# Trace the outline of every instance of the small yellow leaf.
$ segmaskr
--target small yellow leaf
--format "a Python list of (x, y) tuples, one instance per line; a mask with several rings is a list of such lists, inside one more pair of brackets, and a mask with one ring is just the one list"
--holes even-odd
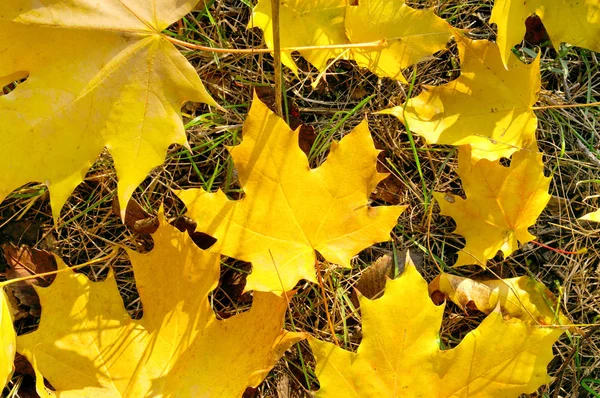
[(470, 397), (517, 397), (523, 393), (532, 393), (542, 385), (550, 381), (546, 368), (553, 356), (552, 345), (564, 331), (559, 328), (543, 328), (515, 319), (506, 322), (499, 311), (494, 311), (473, 331), (467, 334), (456, 348), (445, 350), (440, 349), (438, 335), (444, 310), (443, 306), (436, 307), (429, 298), (426, 283), (411, 263), (407, 263), (405, 270), (400, 278), (388, 281), (384, 295), (375, 301), (360, 297), (362, 319), (363, 339), (355, 354), (314, 338), (308, 338), (316, 358), (316, 374), (322, 386), (316, 397)]
[(0, 391), (8, 382), (13, 372), (13, 363), (16, 350), (16, 334), (14, 329), (11, 312), (8, 306), (8, 300), (4, 291), (0, 286), (0, 334), (1, 338), (0, 359)]
[(338, 143), (333, 143), (327, 160), (319, 168), (311, 169), (305, 154), (299, 149), (298, 138), (299, 130), (292, 131), (283, 120), (272, 112), (255, 96), (243, 129), (243, 143), (229, 149), (235, 164), (245, 197), (237, 201), (229, 200), (222, 191), (209, 193), (200, 188), (175, 192), (188, 208), (188, 216), (197, 221), (197, 230), (215, 237), (218, 241), (210, 249), (222, 254), (252, 263), (253, 268), (245, 289), (280, 292), (291, 290), (300, 279), (316, 281), (314, 265), (316, 260), (315, 249), (330, 262), (349, 267), (351, 257), (375, 243), (390, 240), (390, 233), (405, 206), (369, 206), (369, 196), (375, 187), (386, 175), (375, 171), (378, 155), (365, 120)]
[[(347, 4), (347, 0), (326, 0), (322, 1), (302, 0), (281, 1), (280, 10), (280, 25), (285, 28), (293, 25), (294, 29), (281, 29), (281, 48), (313, 46), (342, 46), (338, 48), (303, 50), (299, 53), (320, 71), (324, 71), (330, 59), (338, 58), (355, 60), (359, 66), (365, 67), (381, 77), (389, 77), (406, 82), (401, 70), (409, 66), (427, 59), (436, 52), (442, 50), (451, 36), (451, 28), (445, 21), (434, 14), (432, 9), (422, 10), (414, 9), (406, 5), (404, 0), (362, 0), (355, 6)], [(263, 30), (266, 44), (272, 50), (273, 42), (271, 0), (260, 0), (253, 11), (249, 27), (258, 27)], [(344, 45), (367, 43), (386, 42), (387, 47), (374, 50), (355, 47), (344, 49)], [(297, 73), (297, 67), (289, 52), (282, 52), (282, 63)]]
[(471, 145), (473, 162), (481, 159), (496, 160), (502, 157), (509, 157), (518, 150), (534, 143), (537, 120), (532, 108), (537, 100), (540, 87), (539, 56), (531, 65), (525, 65), (513, 56), (510, 60), (512, 66), (509, 72), (503, 66), (497, 44), (484, 40), (471, 40), (455, 33), (461, 61), (461, 74), (459, 78), (441, 86), (426, 86), (421, 94), (407, 101), (406, 107), (394, 107), (378, 113), (392, 114), (407, 124), (411, 130), (423, 136), (428, 143), (451, 145)]
[(462, 308), (474, 306), (478, 310), (488, 314), (494, 311), (499, 305), (503, 315), (536, 325), (567, 325), (572, 322), (557, 308), (557, 301), (553, 294), (541, 283), (532, 278), (525, 276), (507, 279), (479, 281), (446, 273), (442, 273), (429, 284), (430, 293), (439, 291)]
[[(140, 254), (128, 251), (143, 308), (142, 320), (132, 320), (125, 309), (111, 271), (104, 282), (93, 283), (84, 275), (69, 271), (60, 272), (49, 288), (36, 288), (40, 297), (42, 316), (37, 331), (17, 337), (18, 349), (52, 385), (60, 397), (136, 397), (161, 396), (194, 397), (202, 396), (219, 397), (241, 396), (247, 386), (257, 386), (286, 349), (295, 342), (304, 338), (303, 334), (287, 332), (282, 329), (286, 300), (271, 293), (254, 292), (253, 306), (249, 311), (224, 320), (217, 320), (209, 304), (208, 294), (217, 286), (220, 270), (219, 254), (202, 251), (194, 244), (189, 236), (166, 224), (161, 214), (159, 228), (153, 236), (155, 247), (149, 254)], [(67, 267), (57, 259), (59, 270)], [(43, 383), (38, 383), (39, 393), (43, 394)]]
[(504, 64), (509, 67), (512, 47), (522, 41), (526, 31), (525, 21), (530, 15), (535, 14), (540, 17), (554, 46), (558, 49), (559, 44), (564, 42), (577, 46), (600, 52), (600, 0), (583, 0), (579, 1), (565, 0), (496, 0), (491, 14), (490, 23), (496, 23), (498, 27), (497, 42), (499, 46)]
[(600, 209), (599, 209), (594, 212), (589, 213), (579, 218), (581, 220), (585, 220), (589, 221), (598, 222), (600, 223)]
[(161, 31), (193, 9), (196, 0), (92, 0), (49, 2), (3, 0), (0, 4), (0, 87), (19, 77), (30, 76), (11, 93), (0, 98), (0, 200), (21, 185), (34, 181), (44, 183), (49, 187), (53, 215), (56, 221), (63, 205), (105, 146), (113, 158), (119, 179), (118, 194), (121, 209), (125, 209), (131, 194), (152, 168), (162, 164), (169, 146), (174, 143), (188, 145), (180, 115), (181, 105), (188, 100), (217, 105), (204, 88), (194, 68), (171, 43), (161, 35)]
[(465, 247), (460, 252), (455, 266), (475, 264), (485, 267), (487, 260), (493, 258), (500, 249), (506, 257), (518, 249), (518, 242), (525, 243), (536, 238), (527, 231), (533, 225), (550, 199), (548, 191), (551, 178), (544, 177), (543, 170), (542, 156), (534, 146), (530, 149), (523, 149), (513, 155), (510, 167), (504, 167), (498, 162), (492, 162), (484, 159), (472, 165), (468, 146), (459, 148), (459, 164), (458, 173), (461, 179), (467, 200), (445, 193), (433, 193), (440, 206), (441, 214), (452, 216), (457, 225), (455, 233), (462, 235), (466, 241)]

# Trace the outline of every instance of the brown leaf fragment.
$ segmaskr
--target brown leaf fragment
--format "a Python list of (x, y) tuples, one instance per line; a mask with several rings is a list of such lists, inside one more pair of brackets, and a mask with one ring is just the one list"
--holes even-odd
[[(56, 270), (56, 263), (53, 255), (46, 251), (35, 249), (25, 245), (18, 247), (11, 244), (7, 244), (2, 247), (5, 260), (8, 266), (5, 273), (5, 277), (9, 280), (49, 272)], [(46, 287), (54, 280), (54, 275), (49, 276), (12, 283), (6, 286), (6, 291), (14, 312), (15, 321), (30, 316), (40, 316), (40, 307), (39, 298), (33, 287), (34, 284)]]
[(525, 40), (529, 43), (533, 45), (538, 45), (551, 40), (539, 16), (533, 14), (528, 17), (525, 22), (526, 27)]
[[(158, 220), (145, 210), (143, 208), (135, 199), (131, 199), (128, 203), (125, 215), (125, 225), (132, 231), (141, 235), (146, 235), (154, 233), (158, 227)], [(117, 197), (115, 197), (112, 203), (112, 212), (120, 218), (120, 205)]]
[(478, 310), (489, 315), (499, 306), (505, 319), (514, 318), (537, 325), (567, 325), (572, 322), (557, 308), (557, 300), (550, 290), (541, 283), (527, 276), (513, 278), (478, 281), (446, 273), (442, 273), (429, 284), (429, 294), (442, 294), (461, 308)]
[(384, 291), (387, 278), (394, 278), (394, 269), (393, 258), (387, 254), (380, 257), (369, 267), (363, 272), (355, 286), (358, 291), (364, 296), (370, 299), (374, 299), (380, 296)]

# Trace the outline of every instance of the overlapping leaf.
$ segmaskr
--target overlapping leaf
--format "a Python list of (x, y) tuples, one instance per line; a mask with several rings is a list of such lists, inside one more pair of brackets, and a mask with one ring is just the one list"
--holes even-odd
[(500, 311), (494, 311), (473, 331), (467, 334), (456, 348), (441, 351), (438, 334), (444, 310), (443, 306), (437, 307), (431, 302), (427, 292), (427, 284), (411, 264), (407, 264), (400, 279), (388, 281), (383, 297), (373, 301), (360, 297), (362, 319), (363, 339), (356, 353), (350, 352), (331, 344), (310, 337), (309, 341), (317, 360), (316, 371), (321, 387), (317, 397), (388, 397), (411, 396), (437, 397), (517, 397), (523, 393), (532, 393), (543, 384), (550, 381), (546, 368), (552, 357), (552, 345), (562, 333), (562, 329), (537, 327), (517, 319), (504, 320)]
[(4, 387), (12, 375), (13, 369), (13, 362), (16, 350), (16, 334), (13, 325), (11, 312), (8, 306), (8, 300), (2, 287), (0, 287), (0, 334), (1, 338), (0, 357), (0, 391)]
[(537, 119), (532, 109), (537, 99), (540, 86), (539, 57), (530, 65), (523, 64), (513, 55), (509, 60), (512, 68), (507, 72), (502, 63), (499, 50), (496, 44), (485, 40), (471, 40), (457, 34), (455, 38), (457, 42), (461, 64), (461, 74), (459, 78), (441, 86), (426, 86), (421, 94), (407, 102), (405, 107), (396, 107), (380, 112), (394, 115), (407, 123), (411, 130), (423, 136), (428, 143), (471, 146), (473, 161), (480, 159), (496, 160), (502, 157), (508, 157), (521, 148), (527, 147), (534, 142)]
[(501, 279), (478, 281), (446, 273), (442, 273), (429, 284), (429, 293), (438, 292), (443, 293), (446, 297), (462, 308), (475, 308), (488, 314), (500, 307), (502, 313), (505, 317), (516, 318), (534, 325), (566, 325), (571, 323), (567, 317), (559, 310), (556, 298), (543, 284), (530, 277), (525, 276), (506, 279)]
[(348, 267), (352, 256), (375, 243), (389, 240), (391, 231), (404, 207), (400, 206), (369, 207), (368, 197), (375, 187), (387, 175), (376, 172), (377, 154), (365, 120), (338, 143), (333, 143), (327, 160), (318, 168), (310, 169), (306, 156), (298, 146), (298, 131), (292, 131), (283, 120), (272, 112), (255, 96), (243, 129), (243, 143), (229, 149), (234, 161), (245, 197), (237, 201), (229, 200), (222, 191), (209, 193), (200, 188), (176, 192), (188, 208), (188, 215), (197, 222), (197, 230), (215, 237), (217, 241), (211, 249), (228, 256), (251, 262), (253, 267), (246, 289), (273, 291), (289, 291), (301, 279), (316, 281), (314, 266), (316, 260), (315, 249), (330, 262)]
[(461, 179), (466, 199), (446, 193), (434, 193), (434, 197), (438, 201), (442, 214), (450, 216), (455, 220), (457, 225), (455, 233), (462, 235), (466, 241), (465, 247), (460, 251), (456, 266), (476, 264), (484, 267), (488, 259), (493, 258), (500, 249), (506, 257), (518, 249), (518, 242), (525, 243), (536, 238), (527, 231), (533, 225), (550, 199), (548, 192), (551, 179), (544, 176), (543, 171), (542, 155), (538, 153), (535, 146), (520, 151), (514, 154), (509, 167), (504, 167), (498, 162), (492, 162), (484, 159), (473, 165), (470, 159), (469, 146), (460, 147), (458, 173)]
[(194, 8), (196, 0), (74, 0), (42, 3), (30, 0), (5, 0), (0, 3), (0, 86), (28, 76), (13, 92), (0, 98), (0, 201), (16, 188), (31, 181), (42, 182), (49, 187), (53, 212), (56, 220), (64, 203), (105, 146), (112, 156), (119, 179), (118, 196), (123, 210), (134, 190), (152, 168), (163, 163), (169, 144), (187, 144), (180, 113), (183, 102), (187, 100), (217, 105), (206, 91), (194, 69), (172, 44), (161, 36), (161, 31)]
[[(351, 5), (345, 0), (294, 0), (281, 2), (280, 23), (283, 27), (293, 26), (295, 29), (282, 29), (281, 34), (281, 48), (313, 46), (339, 46), (371, 42), (386, 42), (387, 48), (370, 49), (355, 47), (301, 50), (301, 54), (320, 71), (324, 71), (332, 58), (352, 59), (360, 66), (366, 67), (379, 76), (392, 78), (405, 81), (402, 69), (426, 59), (436, 52), (442, 50), (451, 36), (451, 28), (445, 21), (435, 15), (432, 9), (418, 10), (407, 6), (403, 0), (390, 1), (386, 0), (362, 0), (356, 5)], [(249, 27), (258, 27), (263, 30), (266, 44), (269, 48), (273, 48), (271, 0), (260, 0), (254, 9)], [(282, 63), (297, 72), (297, 67), (289, 52), (282, 54)]]
[[(67, 271), (60, 272), (49, 288), (37, 288), (43, 312), (39, 327), (35, 332), (17, 337), (18, 351), (27, 357), (49, 381), (61, 397), (78, 397), (87, 396), (112, 398), (118, 396), (136, 397), (159, 396), (193, 397), (204, 396), (218, 397), (241, 396), (247, 386), (257, 386), (285, 350), (304, 335), (284, 331), (282, 327), (286, 304), (285, 299), (271, 293), (256, 292), (251, 310), (224, 320), (217, 320), (209, 304), (208, 294), (216, 287), (219, 275), (219, 255), (198, 249), (189, 236), (168, 225), (161, 218), (161, 225), (153, 237), (156, 245), (149, 254), (129, 253), (143, 309), (143, 319), (132, 321), (123, 305), (112, 271), (104, 282), (92, 283), (85, 275)], [(58, 259), (59, 269), (67, 267)]]
[(566, 0), (496, 0), (493, 7), (490, 22), (497, 24), (498, 30), (497, 42), (500, 47), (502, 59), (506, 66), (510, 67), (511, 48), (521, 42), (526, 32), (525, 20), (531, 15), (535, 14), (540, 17), (555, 48), (563, 42), (600, 52), (600, 2), (596, 0), (582, 0), (578, 1)]

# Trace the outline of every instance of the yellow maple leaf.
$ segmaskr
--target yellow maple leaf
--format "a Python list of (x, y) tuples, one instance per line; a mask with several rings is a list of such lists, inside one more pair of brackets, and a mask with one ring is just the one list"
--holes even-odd
[(493, 258), (500, 249), (506, 257), (518, 249), (518, 242), (525, 243), (536, 238), (527, 229), (534, 224), (550, 199), (548, 191), (551, 178), (545, 177), (543, 171), (542, 154), (538, 153), (535, 146), (514, 153), (509, 167), (502, 166), (499, 161), (493, 162), (483, 159), (473, 165), (470, 159), (469, 146), (459, 148), (458, 174), (461, 178), (466, 200), (450, 194), (437, 192), (433, 195), (440, 205), (441, 213), (452, 217), (457, 225), (455, 233), (462, 235), (466, 241), (465, 247), (460, 252), (455, 266), (475, 264), (485, 267), (487, 260)]
[(8, 300), (3, 288), (0, 286), (0, 334), (1, 338), (0, 357), (0, 391), (8, 382), (13, 372), (13, 363), (16, 350), (16, 334), (14, 328), (10, 309), (8, 306)]
[(517, 397), (523, 393), (532, 393), (542, 385), (550, 381), (546, 368), (552, 357), (552, 345), (564, 331), (559, 328), (542, 328), (517, 319), (504, 320), (499, 310), (494, 311), (474, 330), (466, 335), (456, 348), (445, 350), (440, 350), (439, 331), (445, 306), (435, 306), (428, 295), (427, 284), (408, 260), (404, 272), (397, 280), (387, 280), (384, 296), (374, 301), (359, 296), (362, 319), (363, 339), (356, 353), (349, 352), (330, 343), (320, 341), (311, 337), (309, 341), (316, 358), (316, 373), (321, 385), (317, 397), (460, 397)]
[(376, 150), (365, 120), (338, 143), (333, 143), (327, 160), (318, 168), (310, 169), (307, 158), (298, 145), (299, 130), (292, 131), (283, 120), (272, 112), (255, 96), (249, 113), (243, 127), (243, 143), (229, 149), (234, 161), (245, 197), (237, 201), (229, 200), (221, 190), (211, 194), (201, 189), (192, 189), (175, 192), (188, 208), (188, 215), (197, 222), (197, 230), (215, 237), (217, 241), (211, 249), (228, 256), (251, 262), (253, 269), (246, 286), (247, 290), (289, 291), (301, 278), (316, 282), (314, 265), (316, 260), (315, 250), (330, 262), (349, 267), (351, 257), (375, 243), (390, 240), (390, 233), (405, 206), (389, 206), (369, 207), (368, 197), (375, 187), (386, 175), (376, 171), (377, 156), (380, 151)]
[[(318, 1), (296, 0), (290, 0), (280, 3), (280, 26), (285, 28), (281, 30), (280, 40), (282, 48), (313, 46), (324, 46), (344, 44), (350, 43), (344, 32), (344, 19), (346, 7), (346, 0), (322, 0)], [(263, 31), (265, 42), (268, 48), (273, 49), (274, 45), (272, 19), (271, 0), (259, 0), (253, 11), (248, 28), (257, 27)], [(333, 59), (345, 52), (343, 48), (306, 50), (301, 52), (304, 58), (321, 71), (325, 70), (329, 59)], [(298, 69), (289, 52), (281, 52), (281, 59), (282, 63), (297, 73)], [(294, 27), (288, 30), (284, 27)]]
[(485, 313), (490, 313), (500, 306), (502, 314), (506, 317), (516, 318), (535, 325), (567, 325), (572, 322), (559, 310), (557, 300), (550, 290), (541, 283), (530, 277), (526, 276), (504, 279), (499, 279), (479, 281), (446, 273), (441, 273), (429, 285), (429, 293), (440, 292), (463, 309), (472, 306)]
[(504, 64), (509, 67), (509, 59), (512, 53), (512, 47), (522, 41), (526, 31), (525, 21), (530, 15), (535, 14), (540, 17), (555, 48), (563, 42), (600, 52), (600, 0), (583, 0), (579, 1), (563, 0), (496, 0), (491, 14), (490, 23), (496, 23), (498, 28), (497, 42), (499, 46)]
[[(217, 320), (209, 304), (208, 294), (217, 286), (220, 269), (219, 255), (200, 250), (187, 235), (166, 224), (161, 214), (159, 228), (153, 236), (155, 247), (149, 254), (141, 254), (128, 250), (143, 308), (142, 320), (132, 320), (125, 309), (112, 271), (104, 282), (93, 283), (84, 275), (69, 271), (60, 272), (49, 288), (37, 288), (43, 313), (37, 331), (17, 337), (17, 350), (28, 358), (56, 389), (59, 397), (136, 397), (159, 396), (195, 397), (201, 396), (222, 397), (241, 396), (247, 386), (257, 386), (288, 347), (295, 342), (304, 338), (304, 334), (287, 332), (282, 329), (286, 300), (271, 293), (254, 292), (253, 306), (249, 311), (224, 320)], [(57, 259), (59, 270), (67, 267)]]
[(485, 40), (472, 40), (455, 33), (461, 63), (461, 74), (459, 78), (441, 86), (426, 86), (421, 94), (408, 100), (405, 107), (400, 106), (377, 112), (396, 116), (406, 123), (412, 131), (424, 137), (428, 143), (471, 146), (473, 160), (483, 159), (496, 160), (502, 157), (508, 157), (521, 148), (527, 147), (534, 142), (537, 119), (532, 109), (537, 99), (540, 86), (539, 57), (530, 65), (523, 64), (513, 55), (510, 60), (512, 66), (509, 72), (505, 69), (500, 58), (500, 53), (496, 44)]
[(360, 0), (356, 6), (348, 5), (346, 15), (346, 32), (351, 43), (361, 43), (385, 40), (390, 47), (384, 49), (374, 50), (355, 48), (350, 50), (351, 58), (356, 61), (359, 66), (365, 67), (381, 77), (388, 77), (407, 82), (400, 70), (432, 57), (434, 53), (444, 49), (452, 34), (450, 25), (434, 13), (433, 8), (417, 10), (407, 6), (403, 0)]
[[(444, 20), (435, 15), (432, 9), (418, 10), (407, 6), (403, 0), (362, 0), (356, 5), (347, 5), (347, 0), (327, 0), (323, 1), (303, 0), (281, 1), (280, 16), (281, 27), (293, 26), (294, 29), (281, 29), (281, 48), (315, 46), (339, 46), (335, 48), (300, 50), (301, 55), (320, 71), (324, 71), (330, 59), (337, 58), (355, 60), (359, 66), (366, 67), (378, 76), (394, 78), (406, 82), (401, 69), (422, 61), (444, 48), (451, 35), (451, 28)], [(263, 30), (266, 44), (272, 50), (273, 42), (271, 0), (260, 0), (253, 11), (249, 27), (258, 27)], [(375, 49), (362, 49), (358, 47), (342, 48), (347, 45), (379, 42), (386, 43), (386, 47)], [(282, 63), (297, 73), (297, 67), (289, 52), (282, 52)]]
[(119, 180), (118, 195), (123, 212), (132, 193), (152, 168), (164, 162), (167, 148), (173, 143), (188, 145), (180, 115), (181, 105), (187, 100), (217, 105), (206, 91), (194, 69), (172, 44), (161, 35), (161, 31), (193, 9), (196, 0), (94, 1), (90, 0), (37, 3), (23, 0), (3, 0), (0, 5), (0, 86), (23, 77), (30, 76), (11, 93), (0, 98), (0, 201), (16, 188), (31, 181), (42, 182), (49, 187), (53, 214), (56, 220), (64, 203), (105, 146), (112, 155)]

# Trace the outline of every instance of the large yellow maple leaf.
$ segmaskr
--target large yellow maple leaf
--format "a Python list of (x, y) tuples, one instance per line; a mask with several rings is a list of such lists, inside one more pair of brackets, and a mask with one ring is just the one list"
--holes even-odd
[(548, 191), (551, 178), (545, 177), (542, 156), (534, 146), (515, 153), (512, 158), (510, 167), (505, 167), (498, 162), (493, 162), (483, 159), (472, 165), (469, 152), (469, 146), (459, 148), (458, 169), (466, 199), (446, 193), (433, 193), (440, 206), (441, 213), (452, 217), (457, 225), (455, 233), (462, 235), (466, 241), (465, 247), (460, 252), (455, 266), (475, 264), (485, 267), (487, 260), (493, 258), (500, 249), (506, 257), (518, 249), (518, 242), (525, 243), (536, 238), (527, 229), (534, 224), (550, 199)]
[[(418, 10), (407, 6), (403, 0), (362, 0), (356, 5), (349, 5), (346, 0), (294, 0), (280, 2), (280, 25), (285, 28), (293, 25), (294, 29), (281, 29), (281, 48), (316, 46), (339, 46), (334, 48), (300, 50), (301, 54), (320, 71), (324, 71), (330, 59), (337, 58), (355, 60), (359, 66), (365, 67), (380, 76), (406, 81), (400, 70), (426, 59), (436, 52), (442, 50), (451, 36), (451, 28), (444, 20), (435, 15), (432, 9)], [(263, 30), (266, 44), (269, 48), (273, 49), (273, 37), (271, 0), (260, 0), (253, 11), (249, 27), (258, 27)], [(385, 43), (386, 47), (371, 49), (355, 47), (342, 48), (346, 45), (380, 42)], [(297, 73), (297, 67), (289, 52), (282, 52), (282, 63)]]
[(153, 167), (160, 165), (164, 160), (168, 146), (174, 143), (186, 145), (187, 141), (180, 114), (182, 104), (187, 100), (217, 105), (206, 91), (194, 69), (172, 44), (160, 32), (194, 8), (196, 0), (76, 0), (43, 2), (28, 0), (3, 0), (0, 4), (0, 86), (28, 75), (27, 80), (9, 94), (0, 98), (0, 201), (17, 187), (32, 181), (44, 183), (49, 187), (53, 214), (56, 220), (64, 203), (105, 146), (112, 155), (119, 180), (118, 195), (123, 210), (135, 189)]
[(311, 170), (306, 156), (298, 146), (299, 130), (292, 131), (283, 120), (272, 112), (255, 96), (248, 117), (243, 125), (243, 143), (229, 149), (235, 164), (245, 197), (236, 201), (229, 200), (221, 190), (211, 194), (201, 189), (192, 189), (176, 192), (177, 196), (186, 204), (189, 216), (197, 222), (197, 230), (215, 237), (217, 241), (211, 249), (228, 256), (251, 262), (253, 267), (246, 289), (273, 291), (289, 291), (301, 278), (316, 282), (314, 265), (316, 260), (315, 250), (330, 262), (349, 267), (351, 257), (375, 243), (390, 240), (390, 233), (405, 206), (388, 206), (370, 207), (368, 197), (375, 187), (386, 175), (376, 171), (377, 156), (380, 151), (376, 150), (365, 120), (338, 143), (332, 143), (328, 159), (318, 168)]
[(508, 157), (521, 148), (527, 147), (534, 142), (537, 119), (532, 109), (537, 99), (540, 86), (539, 57), (529, 65), (525, 65), (514, 56), (510, 57), (511, 69), (507, 71), (502, 64), (499, 50), (496, 44), (485, 40), (472, 40), (455, 33), (461, 64), (461, 74), (459, 78), (441, 86), (426, 86), (421, 94), (408, 100), (405, 107), (399, 106), (378, 112), (392, 114), (407, 123), (410, 129), (425, 138), (428, 143), (455, 145), (471, 145), (473, 160), (483, 159), (496, 160), (502, 157)]
[(16, 350), (16, 334), (14, 328), (10, 309), (8, 306), (8, 300), (3, 288), (0, 286), (0, 335), (1, 339), (0, 344), (0, 391), (6, 385), (13, 371), (13, 363)]
[(497, 42), (500, 48), (503, 61), (508, 68), (512, 47), (522, 41), (526, 31), (525, 20), (534, 13), (541, 18), (551, 40), (556, 47), (563, 42), (600, 52), (600, 0), (582, 0), (578, 1), (566, 0), (496, 0), (491, 14), (490, 23), (496, 23), (498, 28)]
[(466, 335), (456, 348), (440, 350), (439, 331), (445, 306), (435, 306), (429, 298), (427, 284), (411, 263), (407, 263), (404, 272), (397, 280), (387, 280), (384, 296), (375, 300), (359, 297), (362, 320), (363, 338), (356, 354), (312, 337), (308, 339), (316, 358), (316, 373), (321, 386), (316, 397), (364, 398), (373, 397), (499, 397), (517, 397), (523, 393), (532, 393), (542, 385), (550, 381), (546, 368), (552, 357), (552, 345), (564, 331), (559, 328), (542, 328), (517, 319), (504, 320), (499, 309), (490, 313), (477, 328)]
[[(42, 375), (48, 379), (60, 397), (146, 397), (150, 396), (193, 397), (240, 397), (247, 386), (257, 386), (286, 349), (304, 336), (299, 333), (286, 332), (282, 328), (287, 300), (272, 293), (255, 292), (252, 307), (249, 311), (224, 320), (217, 320), (210, 306), (208, 295), (217, 285), (220, 270), (219, 254), (202, 251), (194, 244), (189, 236), (166, 224), (161, 215), (161, 225), (153, 236), (155, 247), (150, 253), (142, 255), (128, 250), (143, 308), (142, 320), (132, 320), (125, 309), (112, 272), (104, 282), (93, 283), (84, 275), (67, 270), (60, 272), (49, 288), (37, 288), (42, 309), (41, 320), (37, 331), (17, 337), (17, 349), (33, 363)], [(67, 267), (58, 258), (59, 270)]]

